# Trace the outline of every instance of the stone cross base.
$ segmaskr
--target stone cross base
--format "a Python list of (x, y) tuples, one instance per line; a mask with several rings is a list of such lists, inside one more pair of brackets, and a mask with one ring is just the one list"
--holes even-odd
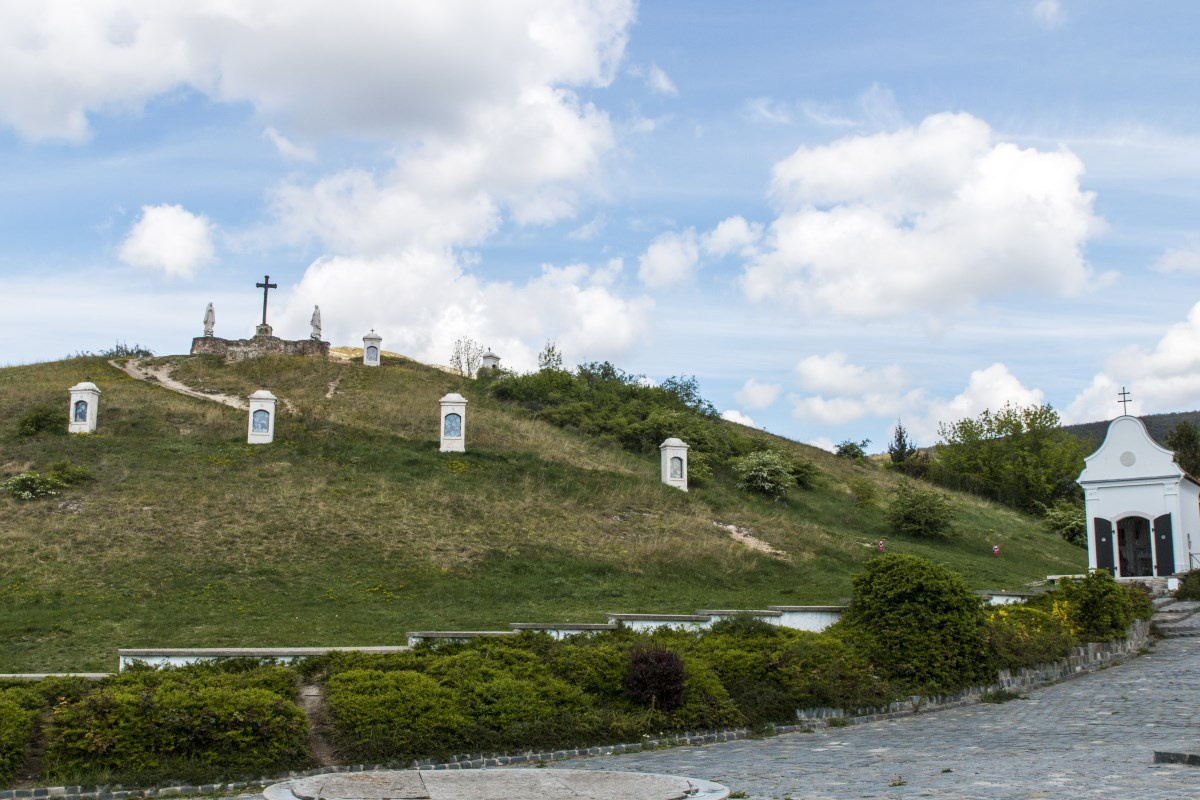
[(219, 356), (229, 361), (236, 361), (261, 357), (267, 355), (298, 355), (327, 358), (330, 350), (330, 343), (311, 339), (301, 340), (285, 340), (272, 336), (256, 336), (251, 339), (228, 340), (223, 338), (206, 336), (193, 338), (191, 355), (205, 354)]

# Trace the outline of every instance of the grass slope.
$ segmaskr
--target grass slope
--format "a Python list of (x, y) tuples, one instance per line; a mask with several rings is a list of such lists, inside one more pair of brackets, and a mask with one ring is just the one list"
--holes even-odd
[[(942, 562), (980, 588), (1017, 588), (1049, 573), (1082, 571), (1086, 554), (1043, 531), (1034, 520), (978, 500), (958, 496), (960, 537), (946, 544), (890, 535), (879, 503), (857, 504), (849, 487), (873, 483), (885, 497), (894, 474), (777, 438), (773, 445), (813, 460), (823, 471), (814, 490), (795, 490), (781, 503), (745, 496), (722, 477), (687, 494), (659, 484), (657, 455), (639, 456), (552, 427), (491, 399), (473, 382), (403, 359), (388, 359), (382, 368), (301, 358), (270, 358), (231, 365), (206, 357), (172, 357), (173, 377), (197, 389), (245, 395), (265, 385), (291, 405), (279, 415), (275, 445), (247, 446), (245, 412), (177, 394), (128, 377), (99, 358), (84, 358), (0, 369), (0, 479), (64, 459), (90, 470), (95, 480), (71, 487), (62, 496), (26, 502), (0, 499), (0, 671), (113, 670), (118, 646), (328, 646), (400, 643), (407, 630), (500, 628), (513, 621), (594, 622), (610, 611), (690, 612), (695, 609), (838, 602), (848, 597), (851, 577), (873, 553), (872, 542), (886, 535), (890, 552), (909, 552)], [(66, 412), (68, 387), (90, 377), (102, 390), (99, 434), (84, 437), (48, 432), (28, 439), (15, 436), (17, 419), (30, 407), (45, 403)], [(452, 390), (469, 397), (466, 455), (437, 452), (438, 398)], [(781, 561), (734, 542), (714, 521), (742, 526), (790, 557)], [(1000, 543), (1004, 556), (991, 558), (991, 544)]]

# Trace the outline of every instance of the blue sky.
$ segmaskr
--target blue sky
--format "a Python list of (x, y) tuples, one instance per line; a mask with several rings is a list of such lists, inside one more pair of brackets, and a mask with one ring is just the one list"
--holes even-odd
[(899, 417), (922, 445), (936, 441), (937, 425), (1007, 403), (1050, 402), (1068, 422), (1115, 417), (1120, 386), (1131, 388), (1136, 414), (1200, 408), (1200, 176), (1198, 10), (1192, 2), (1127, 3), (1073, 0), (966, 2), (452, 2), (426, 3), (54, 1), (0, 6), (0, 365), (30, 363), (124, 342), (184, 354), (212, 301), (220, 337), (250, 336), (259, 313), (263, 274), (280, 284), (269, 314), (278, 336), (305, 338), (313, 305), (321, 305), (325, 339), (353, 346), (373, 327), (389, 350), (445, 364), (455, 340), (466, 335), (495, 350), (512, 369), (531, 369), (544, 342), (555, 341), (569, 363), (605, 359), (654, 379), (694, 373), (706, 395), (732, 419), (821, 445), (869, 437), (880, 450)]

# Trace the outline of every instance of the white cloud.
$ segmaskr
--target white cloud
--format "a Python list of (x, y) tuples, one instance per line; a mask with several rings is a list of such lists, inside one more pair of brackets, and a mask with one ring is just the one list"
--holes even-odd
[(822, 147), (802, 147), (774, 167), (772, 195), (780, 211), (764, 239), (763, 251), (747, 263), (740, 280), (744, 291), (753, 300), (779, 299), (806, 309), (825, 309), (852, 318), (876, 318), (967, 307), (981, 299), (1031, 293), (1067, 295), (1086, 290), (1094, 277), (1083, 257), (1083, 245), (1103, 225), (1092, 209), (1093, 196), (1079, 188), (1084, 165), (1070, 151), (1043, 152), (997, 141), (988, 125), (970, 114), (942, 114), (927, 117), (919, 126), (890, 133), (848, 137)]
[(392, 170), (379, 175), (356, 169), (337, 172), (308, 185), (284, 184), (275, 190), (272, 204), (279, 223), (274, 231), (290, 242), (314, 238), (338, 253), (372, 254), (398, 252), (410, 246), (438, 248), (478, 244), (499, 227), (505, 207), (519, 224), (544, 224), (572, 215), (577, 203), (576, 187), (594, 175), (602, 155), (613, 146), (612, 132), (607, 117), (588, 106), (580, 106), (571, 93), (543, 87), (527, 91), (512, 107), (487, 111), (460, 139), (430, 139), (418, 153), (404, 154)]
[(213, 236), (214, 225), (204, 216), (192, 214), (181, 206), (164, 204), (157, 206), (143, 206), (141, 216), (133, 226), (120, 247), (118, 255), (122, 261), (132, 266), (160, 270), (169, 277), (191, 278), (197, 269), (212, 262), (214, 257)]
[(1037, 0), (1033, 7), (1032, 12), (1034, 18), (1039, 24), (1048, 29), (1056, 28), (1065, 22), (1066, 15), (1059, 0)]
[(752, 428), (758, 428), (758, 426), (752, 418), (734, 409), (728, 409), (720, 415), (723, 419)]
[(773, 124), (788, 124), (791, 120), (791, 114), (788, 108), (772, 98), (766, 97), (751, 98), (746, 104), (746, 113), (751, 120), (765, 122)]
[(750, 223), (738, 214), (720, 222), (713, 230), (702, 237), (702, 246), (706, 253), (720, 257), (738, 253), (748, 256), (753, 255), (755, 246), (762, 236), (763, 226), (758, 223)]
[(267, 127), (263, 133), (263, 137), (269, 140), (276, 148), (284, 159), (316, 162), (316, 151), (312, 148), (298, 145), (281, 134), (273, 127)]
[(1200, 247), (1167, 249), (1152, 267), (1157, 271), (1169, 273), (1182, 273), (1195, 274), (1200, 273)]
[(333, 14), (321, 0), (266, 0), (249, 5), (213, 0), (166, 4), (152, 0), (100, 0), (83, 4), (67, 0), (44, 0), (38, 3), (7, 3), (0, 7), (0, 118), (28, 139), (59, 138), (80, 142), (89, 135), (88, 114), (141, 107), (150, 99), (184, 84), (219, 101), (250, 103), (261, 116), (312, 134), (383, 135), (469, 125), (483, 109), (504, 106), (530, 86), (607, 85), (622, 55), (634, 11), (632, 2), (510, 0), (496, 5), (464, 0), (380, 5), (372, 0), (344, 0)]
[(657, 93), (673, 96), (678, 94), (678, 90), (676, 86), (669, 76), (656, 64), (652, 64), (646, 76), (646, 80), (649, 87)]
[(643, 336), (652, 302), (646, 297), (623, 298), (612, 289), (613, 271), (621, 269), (618, 261), (596, 268), (578, 264), (562, 267), (544, 266), (540, 275), (524, 284), (486, 281), (464, 270), (448, 253), (414, 248), (403, 253), (369, 257), (328, 257), (313, 263), (289, 294), (286, 306), (278, 316), (277, 330), (304, 330), (313, 305), (321, 306), (326, 337), (336, 343), (356, 344), (370, 327), (384, 336), (384, 347), (431, 363), (447, 363), (455, 339), (468, 335), (502, 356), (504, 365), (520, 370), (536, 368), (536, 356), (546, 341), (552, 339), (570, 362), (617, 358), (629, 351)]
[(1122, 387), (1128, 388), (1132, 396), (1130, 413), (1139, 414), (1194, 410), (1200, 407), (1200, 302), (1190, 310), (1186, 320), (1170, 326), (1152, 349), (1135, 346), (1125, 349), (1106, 360), (1103, 371), (1095, 376), (1091, 384), (1073, 400), (1063, 416), (1068, 422), (1082, 422), (1109, 419), (1122, 413), (1116, 397)]
[(667, 232), (656, 237), (639, 259), (639, 268), (638, 277), (647, 286), (653, 288), (664, 288), (688, 280), (693, 274), (699, 261), (699, 246), (697, 234), (693, 228), (682, 232)]
[(752, 410), (766, 409), (775, 403), (782, 391), (782, 386), (775, 384), (761, 383), (752, 378), (746, 381), (742, 388), (734, 394), (735, 400), (742, 406)]
[(874, 370), (847, 363), (846, 353), (832, 352), (824, 356), (810, 356), (800, 361), (794, 369), (802, 388), (810, 392), (837, 395), (860, 395), (885, 392), (898, 392), (909, 382), (901, 368), (896, 365), (890, 365)]
[(830, 452), (836, 452), (836, 446), (830, 437), (818, 437), (808, 441), (807, 444)]
[(593, 219), (581, 225), (567, 234), (570, 239), (583, 241), (592, 240), (597, 236), (607, 227), (608, 221), (607, 217), (603, 214), (597, 214)]
[(972, 371), (965, 389), (949, 401), (934, 401), (928, 404), (923, 418), (913, 422), (911, 426), (913, 436), (922, 441), (929, 441), (936, 438), (939, 423), (948, 424), (962, 419), (976, 417), (985, 410), (998, 410), (1009, 404), (1022, 407), (1045, 404), (1044, 394), (1041, 390), (1024, 386), (1003, 363), (996, 363), (984, 369)]

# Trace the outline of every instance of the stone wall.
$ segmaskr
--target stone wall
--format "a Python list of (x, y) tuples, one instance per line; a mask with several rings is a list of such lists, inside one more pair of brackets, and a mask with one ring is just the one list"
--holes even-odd
[(284, 340), (274, 336), (256, 336), (250, 339), (229, 340), (217, 337), (203, 337), (194, 337), (191, 349), (192, 356), (201, 354), (219, 356), (229, 361), (235, 361), (271, 355), (297, 355), (327, 358), (330, 348), (330, 343), (313, 339), (297, 340)]

